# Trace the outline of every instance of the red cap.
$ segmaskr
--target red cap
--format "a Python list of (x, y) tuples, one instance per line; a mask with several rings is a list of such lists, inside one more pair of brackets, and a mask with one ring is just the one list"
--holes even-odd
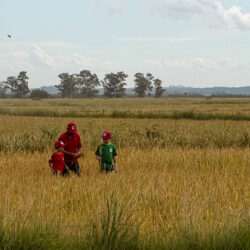
[(65, 145), (63, 141), (56, 141), (55, 144), (55, 148), (61, 147), (65, 147)]
[(67, 126), (67, 131), (70, 133), (77, 133), (76, 124), (74, 123), (69, 123)]
[(110, 139), (111, 137), (111, 133), (108, 131), (104, 131), (102, 135), (102, 138), (105, 139)]

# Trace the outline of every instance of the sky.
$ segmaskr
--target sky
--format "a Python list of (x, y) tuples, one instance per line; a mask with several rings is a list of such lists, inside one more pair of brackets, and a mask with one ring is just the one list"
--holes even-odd
[(70, 0), (0, 0), (0, 81), (6, 80), (7, 76), (17, 76), (20, 71), (26, 71), (29, 78), (29, 84), (30, 88), (59, 84), (58, 74), (67, 72), (71, 74), (78, 73), (82, 70), (89, 70), (97, 75), (101, 81), (106, 73), (123, 71), (129, 75), (127, 87), (133, 87), (134, 74), (138, 72), (144, 73), (151, 72), (154, 77), (162, 80), (163, 86), (176, 85), (195, 87), (212, 87), (217, 86), (234, 87), (250, 85), (250, 1), (244, 0)]

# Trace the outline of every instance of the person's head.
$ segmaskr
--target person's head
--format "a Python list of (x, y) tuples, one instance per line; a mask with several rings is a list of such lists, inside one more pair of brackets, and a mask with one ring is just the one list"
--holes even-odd
[(56, 141), (55, 144), (55, 149), (59, 152), (64, 151), (64, 149), (65, 145), (63, 141)]
[(106, 144), (110, 143), (111, 135), (112, 134), (108, 131), (104, 131), (102, 135), (102, 137), (104, 144)]
[(69, 123), (67, 126), (67, 133), (72, 136), (76, 133), (77, 133), (76, 124), (72, 122), (73, 123)]

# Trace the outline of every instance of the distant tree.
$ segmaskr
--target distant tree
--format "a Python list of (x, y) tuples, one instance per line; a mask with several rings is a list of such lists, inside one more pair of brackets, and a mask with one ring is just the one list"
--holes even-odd
[(2, 98), (6, 97), (5, 89), (4, 86), (4, 82), (2, 82), (4, 81), (0, 82), (0, 98)]
[(99, 91), (95, 88), (101, 85), (99, 80), (96, 74), (90, 74), (92, 73), (88, 70), (82, 70), (79, 75), (77, 75), (78, 82), (77, 84), (78, 92), (81, 97), (94, 97), (98, 92)]
[(77, 96), (77, 92), (78, 76), (74, 74), (70, 75), (69, 73), (62, 73), (58, 76), (60, 79), (60, 84), (55, 86), (59, 91), (63, 98), (64, 97), (69, 97), (71, 98)]
[(119, 72), (115, 74), (115, 73), (106, 74), (103, 81), (102, 80), (102, 84), (104, 88), (104, 96), (111, 97), (109, 98), (115, 97), (117, 98), (125, 95), (125, 86), (127, 85), (126, 80), (126, 78), (129, 76), (123, 72)]
[(5, 89), (9, 89), (11, 93), (11, 97), (16, 98), (21, 98), (26, 97), (29, 92), (28, 82), (28, 78), (29, 79), (26, 72), (25, 71), (21, 71), (18, 76), (18, 77), (11, 76), (7, 78), (7, 79), (4, 83), (4, 87)]
[(145, 97), (146, 93), (146, 91), (152, 91), (153, 85), (152, 87), (153, 78), (154, 78), (151, 73), (147, 73), (145, 77), (144, 74), (140, 73), (136, 73), (135, 76), (134, 83), (135, 81), (135, 88), (132, 90), (140, 97)]
[(8, 77), (6, 81), (4, 83), (4, 88), (5, 90), (9, 89), (10, 91), (10, 95), (12, 98), (15, 97), (17, 90), (17, 78), (15, 76), (12, 76)]
[(28, 81), (29, 77), (28, 77), (26, 72), (25, 71), (21, 71), (18, 76), (17, 79), (18, 85), (17, 89), (17, 93), (16, 97), (21, 98), (25, 97), (30, 91), (28, 85)]
[(47, 91), (39, 89), (34, 89), (36, 90), (32, 90), (30, 94), (30, 98), (35, 98), (33, 99), (38, 98), (47, 98), (49, 97), (49, 93)]
[(155, 98), (160, 98), (163, 94), (165, 91), (162, 87), (162, 81), (159, 79), (154, 79), (153, 83), (154, 81), (155, 93)]

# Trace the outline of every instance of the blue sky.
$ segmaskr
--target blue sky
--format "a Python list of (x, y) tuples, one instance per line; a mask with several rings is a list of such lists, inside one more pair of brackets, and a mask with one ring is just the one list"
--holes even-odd
[[(250, 1), (236, 0), (77, 0), (45, 0), (41, 1), (27, 0), (1, 0), (0, 11), (0, 80), (4, 80), (11, 75), (17, 75), (20, 71), (25, 70), (30, 78), (30, 87), (35, 87), (58, 84), (58, 74), (64, 72), (77, 73), (84, 69), (88, 69), (96, 73), (102, 79), (104, 74), (123, 70), (129, 75), (128, 86), (133, 87), (133, 75), (138, 72), (145, 73), (149, 72), (162, 80), (164, 86), (179, 85), (198, 87), (227, 86), (245, 86), (250, 84)], [(7, 38), (7, 34), (13, 35), (11, 39)]]

